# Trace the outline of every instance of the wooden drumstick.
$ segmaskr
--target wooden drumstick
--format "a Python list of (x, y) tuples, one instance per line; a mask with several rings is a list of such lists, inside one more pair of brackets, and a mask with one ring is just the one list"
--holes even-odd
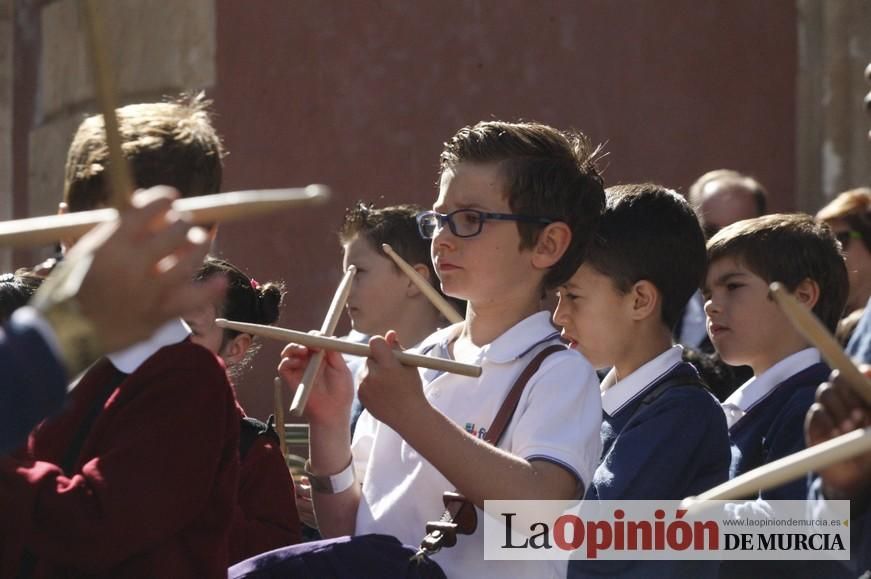
[(115, 86), (109, 59), (103, 22), (98, 11), (96, 0), (82, 0), (81, 6), (85, 20), (97, 99), (102, 113), (109, 155), (108, 171), (110, 184), (110, 205), (119, 210), (129, 207), (131, 195), (135, 189), (129, 165), (123, 154), (118, 120), (116, 114), (117, 103)]
[[(237, 220), (260, 214), (268, 214), (277, 210), (326, 201), (329, 196), (329, 189), (322, 185), (310, 185), (304, 188), (240, 191), (178, 199), (173, 204), (173, 211), (185, 213), (189, 222), (196, 225), (210, 225), (217, 222)], [(98, 224), (117, 219), (118, 213), (114, 208), (94, 210), (0, 222), (0, 246), (35, 246), (52, 244), (65, 237), (77, 237), (83, 235)]]
[[(271, 326), (231, 321), (219, 318), (215, 320), (217, 326), (238, 331), (244, 333), (287, 342), (294, 342), (313, 348), (329, 350), (356, 356), (367, 357), (371, 355), (370, 347), (366, 344), (362, 344)], [(472, 377), (479, 377), (482, 370), (480, 366), (472, 365), (436, 357), (397, 351), (393, 351), (394, 356), (403, 364), (409, 366), (420, 367)]]
[(871, 382), (856, 366), (850, 359), (827, 329), (814, 314), (804, 307), (779, 282), (775, 282), (770, 285), (771, 294), (778, 305), (799, 333), (818, 350), (831, 368), (836, 369), (867, 403), (871, 405)]
[(285, 428), (284, 405), (284, 399), (283, 395), (284, 385), (282, 381), (279, 377), (275, 377), (273, 382), (274, 390), (274, 406), (275, 426), (276, 432), (279, 438), (280, 449), (283, 457), (286, 462), (288, 454)]
[[(338, 286), (321, 328), (321, 334), (325, 336), (332, 336), (340, 319), (349, 295), (356, 269), (354, 265), (350, 264)], [(315, 377), (326, 353), (322, 350), (315, 353), (310, 359), (297, 389), (289, 411), (294, 417), (302, 415), (313, 386)]]
[(383, 250), (411, 280), (451, 324), (458, 323), (464, 321), (464, 317), (460, 315), (446, 299), (422, 276), (409, 264), (400, 256), (395, 252), (389, 244), (383, 242), (382, 247)]
[(871, 452), (871, 426), (848, 433), (782, 458), (752, 470), (696, 496), (685, 499), (683, 504), (689, 506), (698, 501), (713, 500), (736, 500), (750, 498), (759, 492), (774, 488), (804, 476), (809, 472), (815, 472), (867, 452)]

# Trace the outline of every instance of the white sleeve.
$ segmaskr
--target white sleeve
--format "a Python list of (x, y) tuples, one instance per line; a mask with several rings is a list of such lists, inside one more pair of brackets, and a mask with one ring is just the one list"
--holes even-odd
[(589, 486), (600, 459), (602, 445), (600, 433), (602, 421), (601, 398), (598, 379), (592, 367), (583, 356), (572, 350), (550, 355), (527, 385), (515, 416), (506, 448), (511, 452), (528, 460), (543, 459), (561, 465), (579, 477), (585, 488)]
[(371, 454), (378, 423), (378, 422), (365, 408), (360, 415), (356, 424), (351, 446), (352, 456), (352, 460), (358, 481), (363, 481)]

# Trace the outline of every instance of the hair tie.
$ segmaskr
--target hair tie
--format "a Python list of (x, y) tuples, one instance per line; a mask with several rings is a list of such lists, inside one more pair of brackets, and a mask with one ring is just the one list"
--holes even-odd
[(254, 290), (258, 290), (260, 289), (260, 285), (258, 281), (256, 279), (252, 278), (250, 280), (250, 285)]

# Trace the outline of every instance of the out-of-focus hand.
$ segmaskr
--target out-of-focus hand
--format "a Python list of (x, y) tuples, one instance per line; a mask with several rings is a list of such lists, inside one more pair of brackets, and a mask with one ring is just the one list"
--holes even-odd
[[(811, 446), (860, 428), (871, 426), (871, 409), (850, 385), (846, 378), (834, 371), (829, 382), (821, 384), (816, 393), (816, 400), (809, 410), (806, 418), (805, 429), (807, 445)], [(825, 495), (831, 498), (862, 499), (871, 487), (871, 453), (866, 453), (849, 460), (843, 461), (819, 472), (822, 479)], [(871, 376), (871, 367), (866, 366), (862, 369), (866, 376)]]
[(81, 238), (69, 254), (75, 260), (77, 246), (96, 247), (92, 263), (81, 285), (77, 297), (82, 314), (93, 324), (105, 352), (115, 351), (146, 338), (163, 323), (200, 305), (221, 299), (227, 282), (218, 276), (201, 283), (191, 281), (209, 249), (209, 237), (203, 229), (192, 227), (170, 209), (172, 202), (178, 195), (175, 190), (165, 187), (156, 187), (134, 194), (131, 208), (122, 212), (119, 221), (102, 225)]

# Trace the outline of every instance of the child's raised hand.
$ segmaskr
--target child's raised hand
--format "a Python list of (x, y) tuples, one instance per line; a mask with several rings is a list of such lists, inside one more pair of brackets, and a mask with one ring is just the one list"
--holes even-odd
[[(353, 378), (340, 353), (325, 350), (323, 360), (315, 377), (313, 387), (305, 407), (304, 415), (311, 422), (328, 423), (338, 421), (348, 423), (354, 393)], [(278, 369), (279, 377), (290, 387), (291, 397), (294, 396), (309, 363), (319, 351), (296, 343), (290, 343), (283, 349)]]
[[(821, 384), (816, 393), (816, 400), (807, 413), (805, 428), (807, 445), (812, 446), (856, 429), (871, 426), (871, 409), (843, 377), (835, 370), (830, 378), (829, 382)], [(826, 495), (832, 498), (844, 498), (861, 499), (860, 495), (871, 485), (871, 453), (867, 453), (850, 460), (841, 462), (819, 472), (822, 479)], [(867, 375), (871, 375), (871, 367), (865, 366), (862, 371)]]
[(429, 404), (423, 393), (421, 381), (417, 368), (402, 365), (393, 355), (392, 350), (401, 350), (397, 333), (391, 330), (385, 337), (372, 337), (369, 342), (371, 354), (367, 361), (358, 394), (362, 405), (376, 418), (401, 433), (403, 420), (413, 422), (417, 410)]

